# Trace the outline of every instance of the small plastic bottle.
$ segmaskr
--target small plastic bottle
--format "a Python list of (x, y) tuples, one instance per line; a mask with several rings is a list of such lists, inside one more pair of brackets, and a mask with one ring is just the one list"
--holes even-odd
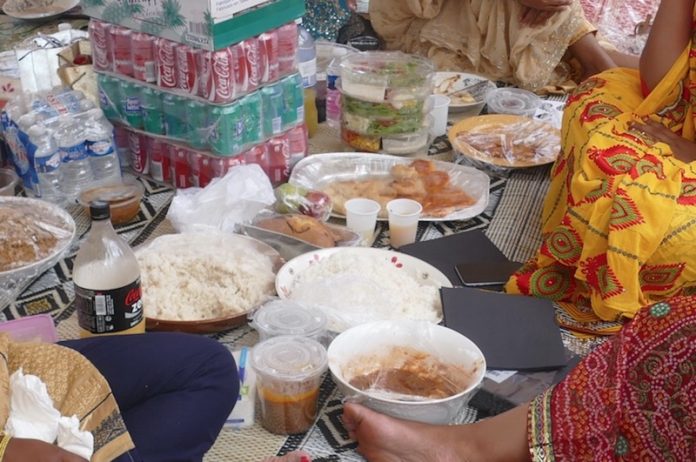
[(41, 199), (60, 204), (64, 203), (64, 196), (61, 189), (62, 181), (62, 175), (60, 153), (51, 133), (46, 128), (36, 125), (29, 129), (29, 141), (37, 147), (34, 153), (34, 166), (38, 180), (38, 194)]
[(85, 133), (87, 150), (89, 157), (90, 164), (95, 181), (102, 184), (119, 183), (121, 180), (121, 172), (118, 152), (114, 142), (113, 127), (106, 119), (101, 109), (95, 108), (87, 112), (88, 128)]
[(315, 134), (318, 128), (318, 113), (316, 105), (316, 88), (317, 78), (316, 47), (314, 39), (308, 31), (300, 25), (299, 30), (298, 65), (304, 88), (304, 94), (305, 122), (307, 126), (310, 138)]
[(58, 146), (61, 152), (63, 185), (62, 188), (68, 200), (74, 202), (80, 193), (90, 185), (94, 179), (89, 161), (85, 137), (85, 132), (84, 121), (79, 119), (72, 115), (63, 115), (60, 122), (60, 126), (55, 135)]
[(81, 337), (114, 334), (131, 334), (145, 332), (145, 325), (141, 298), (140, 269), (134, 253), (128, 244), (115, 231), (110, 220), (110, 211), (108, 203), (99, 201), (90, 203), (90, 214), (92, 221), (92, 226), (75, 259), (73, 271), (73, 278), (75, 289), (75, 302)]

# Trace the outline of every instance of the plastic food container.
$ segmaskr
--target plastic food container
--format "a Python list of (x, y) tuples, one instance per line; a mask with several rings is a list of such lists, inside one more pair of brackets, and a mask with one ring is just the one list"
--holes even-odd
[(429, 117), (425, 117), (418, 130), (407, 133), (395, 134), (384, 136), (367, 135), (352, 130), (344, 123), (341, 128), (341, 137), (345, 144), (358, 151), (375, 153), (380, 152), (395, 155), (405, 155), (412, 154), (426, 150), (429, 145), (430, 140), (429, 127), (431, 122)]
[(295, 335), (313, 339), (323, 343), (325, 338), (327, 321), (326, 315), (322, 311), (314, 309), (293, 301), (280, 299), (271, 301), (263, 305), (254, 315), (251, 324), (258, 332), (260, 341), (283, 335)]
[(110, 206), (112, 223), (116, 225), (126, 223), (133, 219), (138, 213), (140, 208), (140, 203), (144, 193), (144, 187), (140, 182), (133, 178), (128, 179), (124, 178), (122, 183), (118, 184), (104, 185), (89, 189), (80, 194), (78, 200), (81, 205), (88, 208), (90, 203), (95, 200), (100, 200), (108, 202)]
[(15, 196), (16, 188), (19, 182), (19, 178), (15, 172), (11, 169), (5, 168), (0, 168), (0, 196)]
[(257, 394), (260, 404), (262, 426), (271, 433), (284, 435), (302, 433), (310, 428), (317, 415), (317, 402), (322, 375), (327, 370), (327, 359), (326, 350), (322, 344), (313, 339), (296, 336), (277, 336), (259, 343), (252, 349), (251, 364), (257, 375)]
[(16, 341), (42, 341), (48, 343), (54, 343), (58, 341), (58, 335), (52, 317), (48, 314), (39, 314), (20, 318), (0, 323), (0, 332), (5, 332)]
[(514, 88), (500, 88), (488, 92), (486, 98), (486, 102), (488, 106), (488, 113), (493, 114), (505, 114), (527, 116), (533, 116), (541, 103), (541, 99), (533, 93), (525, 90)]
[(385, 52), (376, 51), (350, 54), (344, 57), (340, 62), (341, 74), (341, 86), (344, 93), (367, 101), (378, 102), (411, 98), (423, 99), (431, 93), (434, 68), (432, 62), (424, 58), (399, 52)]

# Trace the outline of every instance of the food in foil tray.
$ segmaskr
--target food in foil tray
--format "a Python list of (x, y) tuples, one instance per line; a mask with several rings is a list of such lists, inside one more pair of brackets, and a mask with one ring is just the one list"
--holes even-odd
[(342, 240), (344, 236), (322, 222), (310, 216), (293, 214), (287, 215), (268, 217), (255, 221), (254, 225), (261, 228), (296, 238), (322, 248), (335, 247), (338, 242)]
[(485, 117), (495, 117), (488, 123), (480, 123), (455, 133), (453, 143), (455, 148), (460, 152), (470, 157), (499, 166), (522, 167), (547, 164), (555, 160), (560, 150), (560, 134), (558, 130), (548, 124), (525, 117), (509, 116), (502, 117), (516, 117), (512, 119), (494, 119), (500, 116), (481, 116)]
[(380, 203), (382, 207), (380, 217), (386, 217), (386, 204), (390, 201), (397, 198), (408, 198), (418, 201), (423, 207), (423, 215), (434, 217), (443, 217), (459, 209), (471, 206), (477, 202), (471, 195), (459, 187), (451, 185), (449, 173), (437, 169), (432, 161), (419, 159), (407, 164), (396, 164), (391, 168), (390, 175), (363, 179), (332, 182), (325, 188), (325, 192), (332, 198), (336, 211), (345, 215), (345, 201), (357, 197), (370, 198)]

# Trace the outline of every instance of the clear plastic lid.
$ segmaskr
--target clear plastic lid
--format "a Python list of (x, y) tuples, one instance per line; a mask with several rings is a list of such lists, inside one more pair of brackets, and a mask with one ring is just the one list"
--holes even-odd
[(407, 93), (415, 97), (425, 97), (431, 93), (434, 67), (432, 62), (424, 58), (399, 52), (391, 52), (373, 51), (348, 54), (340, 62), (342, 88), (344, 92), (367, 101), (377, 102), (389, 99), (390, 93)]
[(299, 381), (313, 378), (323, 373), (327, 368), (327, 357), (326, 350), (322, 344), (315, 340), (305, 337), (284, 335), (270, 338), (256, 345), (252, 351), (251, 364), (256, 372), (269, 378), (273, 378), (283, 381)]
[(258, 331), (262, 338), (268, 338), (283, 335), (293, 335), (316, 338), (325, 332), (327, 321), (326, 315), (320, 311), (289, 300), (272, 300), (261, 307), (254, 315), (252, 325)]
[(340, 44), (324, 40), (317, 40), (315, 43), (316, 47), (317, 61), (317, 78), (320, 80), (326, 79), (326, 75), (329, 67), (336, 59), (340, 60), (345, 55), (358, 52), (358, 50), (348, 45)]
[(533, 116), (536, 110), (541, 105), (541, 99), (533, 93), (528, 91), (516, 88), (501, 88), (487, 92), (486, 100), (489, 113), (506, 114), (528, 116)]

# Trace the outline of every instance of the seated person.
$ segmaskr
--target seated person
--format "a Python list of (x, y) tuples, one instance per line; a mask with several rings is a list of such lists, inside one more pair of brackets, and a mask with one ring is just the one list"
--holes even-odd
[(673, 0), (661, 3), (641, 59), (640, 71), (622, 68), (606, 71), (582, 83), (570, 97), (564, 112), (561, 153), (551, 171), (551, 183), (542, 214), (542, 244), (536, 256), (519, 270), (506, 285), (506, 292), (550, 298), (560, 303), (577, 323), (620, 321), (634, 316), (638, 307), (674, 296), (696, 292), (696, 200), (694, 196), (696, 151), (694, 121), (696, 43), (692, 39), (692, 22), (696, 17), (695, 0)]
[[(140, 335), (105, 336), (61, 342), (57, 345), (44, 343), (12, 342), (6, 334), (0, 334), (0, 389), (4, 395), (0, 397), (0, 402), (8, 403), (8, 380), (10, 375), (20, 368), (27, 374), (36, 375), (45, 383), (57, 409), (65, 416), (76, 415), (80, 421), (80, 428), (91, 432), (94, 438), (93, 462), (116, 460), (120, 462), (155, 461), (169, 462), (184, 461), (200, 461), (215, 441), (238, 396), (239, 380), (234, 359), (226, 347), (207, 337), (175, 333), (149, 333)], [(56, 461), (78, 462), (84, 459), (48, 443), (37, 440), (3, 437), (1, 433), (9, 414), (8, 404), (0, 405), (0, 448), (5, 447), (4, 457), (0, 449), (0, 460), (7, 462)]]
[[(568, 85), (582, 78), (616, 66), (616, 59), (621, 65), (638, 64), (629, 57), (616, 52), (607, 53), (594, 36), (595, 28), (585, 20), (579, 0), (371, 0), (370, 5), (370, 19), (375, 30), (385, 41), (388, 49), (420, 54), (431, 59), (439, 70), (464, 71), (478, 73), (495, 80), (502, 80), (533, 91), (548, 85)], [(569, 58), (577, 58), (582, 69), (574, 71)]]
[(527, 405), (520, 406), (500, 415), (468, 425), (438, 426), (400, 420), (385, 416), (353, 403), (346, 403), (342, 420), (350, 435), (358, 444), (358, 451), (370, 462), (477, 462), (625, 460), (678, 461), (696, 460), (693, 421), (696, 407), (696, 297), (679, 297), (644, 308), (621, 332), (595, 349), (560, 383), (546, 391)]

